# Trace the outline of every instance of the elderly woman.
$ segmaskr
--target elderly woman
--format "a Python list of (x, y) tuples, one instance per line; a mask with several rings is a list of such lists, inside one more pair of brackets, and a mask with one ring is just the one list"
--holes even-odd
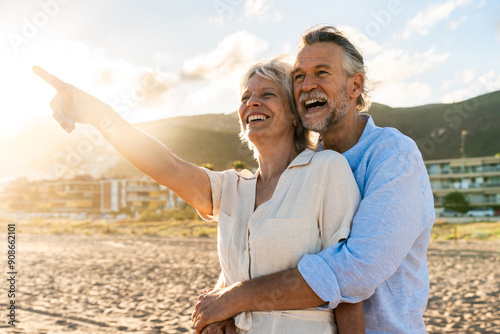
[[(343, 156), (333, 151), (314, 152), (310, 148), (309, 133), (302, 127), (295, 114), (291, 78), (291, 66), (279, 59), (254, 65), (242, 78), (239, 114), (242, 136), (253, 149), (260, 168), (255, 174), (246, 171), (239, 173), (234, 170), (212, 172), (181, 160), (162, 144), (129, 124), (110, 107), (97, 99), (66, 83), (38, 67), (33, 71), (58, 90), (51, 104), (55, 119), (70, 133), (76, 123), (86, 123), (94, 125), (120, 153), (137, 168), (176, 193), (197, 210), (203, 218), (218, 221), (218, 251), (224, 285), (228, 285), (294, 267), (304, 254), (315, 253), (348, 237), (352, 220), (361, 197), (349, 166)], [(353, 332), (349, 325), (349, 318), (358, 319), (363, 305), (342, 312), (342, 304), (334, 311), (314, 308), (297, 310), (246, 312), (235, 317), (239, 333), (336, 333), (335, 316), (339, 325), (339, 332)]]

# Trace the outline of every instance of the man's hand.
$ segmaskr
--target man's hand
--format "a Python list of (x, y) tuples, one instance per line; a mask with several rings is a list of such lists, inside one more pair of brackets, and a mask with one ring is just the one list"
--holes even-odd
[(57, 93), (50, 103), (53, 112), (53, 116), (64, 129), (69, 133), (75, 129), (75, 123), (92, 124), (99, 127), (99, 122), (107, 111), (111, 109), (110, 107), (98, 99), (71, 85), (65, 82), (38, 66), (34, 66), (32, 71), (57, 90)]
[[(193, 312), (192, 317), (193, 324), (197, 334), (201, 334), (203, 329), (210, 324), (232, 318), (237, 312), (233, 314), (229, 309), (229, 305), (223, 301), (224, 292), (228, 291), (229, 287), (224, 289), (213, 290), (200, 296)], [(218, 328), (215, 325), (214, 328)]]
[(207, 326), (202, 330), (201, 334), (235, 334), (237, 333), (237, 329), (235, 323), (234, 318), (232, 318), (227, 320), (220, 322), (213, 323)]

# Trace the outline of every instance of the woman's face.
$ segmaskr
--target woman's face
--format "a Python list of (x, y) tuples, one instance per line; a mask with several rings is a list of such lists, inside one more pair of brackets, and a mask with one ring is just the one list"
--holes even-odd
[(241, 97), (241, 102), (239, 110), (239, 117), (242, 128), (250, 142), (254, 143), (265, 138), (282, 138), (286, 135), (291, 135), (292, 141), (294, 135), (293, 116), (288, 102), (283, 91), (272, 81), (261, 77), (258, 75), (254, 75), (248, 80), (247, 84), (243, 87)]

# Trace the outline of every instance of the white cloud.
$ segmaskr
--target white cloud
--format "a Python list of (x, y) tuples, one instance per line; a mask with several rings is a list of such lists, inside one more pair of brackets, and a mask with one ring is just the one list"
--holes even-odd
[(256, 19), (262, 22), (267, 21), (281, 21), (283, 18), (280, 12), (275, 10), (271, 12), (272, 6), (273, 8), (274, 3), (268, 0), (246, 0), (244, 6), (244, 16), (251, 21)]
[(471, 68), (467, 69), (465, 69), (456, 73), (450, 80), (447, 80), (443, 82), (443, 89), (446, 90), (454, 86), (466, 84), (470, 84), (475, 78), (476, 76), (475, 71)]
[(366, 61), (367, 66), (370, 74), (374, 80), (387, 83), (401, 81), (422, 73), (446, 61), (450, 57), (449, 53), (439, 54), (435, 53), (434, 48), (432, 48), (423, 53), (416, 53), (412, 54), (402, 49), (391, 49), (385, 50), (374, 58)]
[(241, 75), (246, 67), (257, 60), (260, 53), (268, 48), (268, 42), (256, 36), (245, 31), (239, 31), (228, 36), (221, 41), (215, 50), (205, 54), (198, 55), (185, 61), (182, 68), (182, 76), (187, 79), (203, 79), (214, 78), (214, 80), (220, 80), (220, 76), (223, 76), (234, 71), (239, 71)]
[(500, 43), (500, 22), (497, 23), (496, 32), (497, 39)]
[(449, 33), (456, 30), (461, 23), (465, 21), (466, 21), (466, 17), (464, 16), (459, 19), (454, 21), (449, 21), (451, 22), (447, 23), (447, 32)]
[(339, 30), (343, 32), (350, 42), (361, 52), (364, 57), (369, 57), (367, 56), (375, 55), (383, 51), (383, 49), (377, 42), (370, 38), (359, 30), (353, 27), (349, 26), (338, 26)]
[(395, 83), (383, 84), (379, 86), (371, 95), (371, 99), (376, 102), (388, 105), (392, 107), (406, 107), (425, 104), (429, 102), (427, 99), (431, 96), (432, 90), (428, 84), (420, 82), (409, 83), (405, 82), (393, 82)]
[(176, 96), (172, 102), (174, 111), (181, 108), (189, 114), (193, 114), (202, 109), (204, 113), (231, 112), (238, 108), (239, 82), (241, 77), (249, 66), (262, 59), (262, 54), (269, 46), (268, 42), (256, 36), (245, 31), (239, 31), (224, 38), (215, 49), (207, 53), (198, 55), (184, 62), (182, 69), (181, 77), (184, 81), (182, 98)]
[(213, 17), (209, 17), (208, 19), (208, 22), (211, 24), (219, 26), (221, 26), (223, 25), (225, 20), (223, 15), (219, 16)]
[(340, 29), (346, 36), (363, 54), (370, 86), (370, 82), (375, 84), (375, 89), (371, 94), (375, 101), (393, 106), (404, 106), (417, 105), (425, 101), (431, 94), (431, 90), (428, 84), (416, 81), (415, 77), (430, 70), (443, 63), (450, 57), (450, 53), (436, 53), (434, 46), (424, 52), (417, 53), (402, 49), (396, 48), (384, 47), (358, 30), (350, 26), (341, 26)]
[(426, 35), (432, 27), (442, 20), (447, 19), (454, 10), (459, 7), (464, 6), (471, 2), (471, 0), (450, 0), (446, 2), (438, 4), (430, 4), (424, 11), (420, 11), (415, 17), (408, 21), (403, 32), (398, 37), (404, 40), (408, 39), (414, 34)]
[(148, 71), (142, 74), (139, 81), (139, 86), (141, 89), (141, 93), (142, 95), (140, 101), (141, 105), (148, 106), (154, 106), (163, 104), (165, 95), (172, 89), (176, 87), (179, 83), (179, 75), (169, 73)]
[(464, 85), (450, 92), (443, 95), (442, 102), (445, 103), (450, 103), (457, 102), (495, 91), (500, 90), (500, 73), (498, 73), (494, 70), (491, 70), (481, 75), (474, 80), (468, 85)]

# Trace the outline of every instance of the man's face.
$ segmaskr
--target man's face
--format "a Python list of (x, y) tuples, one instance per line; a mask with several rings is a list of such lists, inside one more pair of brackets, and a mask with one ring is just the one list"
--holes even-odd
[(343, 69), (343, 52), (341, 47), (335, 44), (326, 42), (321, 42), (304, 46), (299, 52), (294, 67), (293, 77), (294, 83), (294, 95), (297, 105), (298, 114), (303, 124), (307, 129), (321, 133), (326, 133), (348, 113), (350, 105), (350, 101), (347, 91), (348, 80)]

